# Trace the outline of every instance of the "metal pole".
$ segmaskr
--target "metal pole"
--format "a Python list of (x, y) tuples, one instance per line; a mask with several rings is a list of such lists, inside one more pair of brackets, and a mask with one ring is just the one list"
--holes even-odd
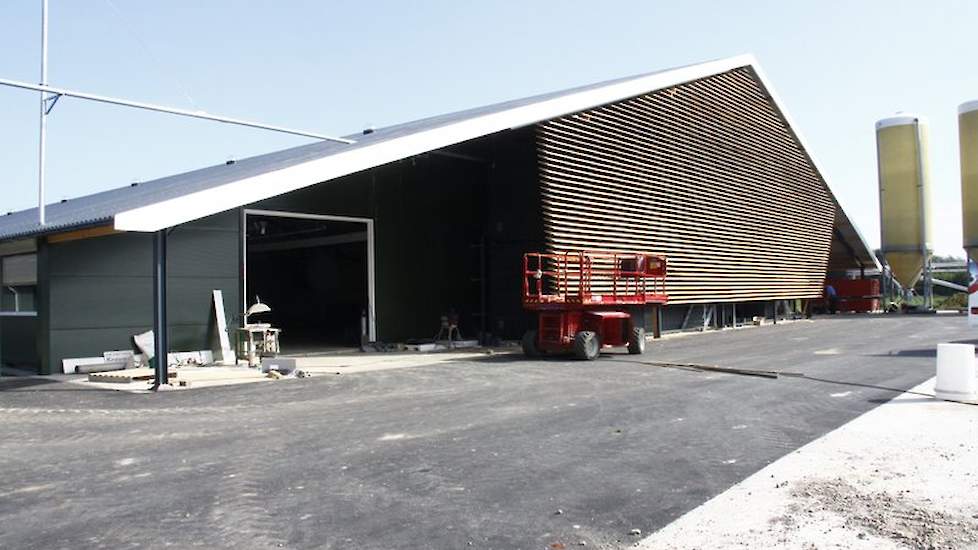
[(168, 384), (168, 351), (166, 299), (167, 229), (162, 229), (153, 234), (153, 294), (154, 316), (153, 324), (155, 367), (154, 389), (158, 389), (161, 385)]
[(653, 334), (653, 338), (657, 339), (661, 338), (662, 332), (663, 317), (662, 312), (662, 305), (655, 305), (655, 328)]
[(0, 79), (0, 85), (11, 87), (50, 93), (57, 97), (62, 96), (153, 111), (200, 119), (267, 130), (347, 144), (352, 144), (356, 142), (350, 139), (325, 135), (317, 133), (270, 125), (246, 120), (214, 115), (201, 111), (193, 111), (140, 102), (131, 101), (123, 99), (80, 92), (44, 85), (37, 85), (25, 82), (6, 79)]
[[(41, 91), (39, 105), (39, 146), (38, 169), (38, 221), (41, 226), (46, 224), (45, 209), (45, 160), (46, 138), (46, 92)], [(47, 86), (47, 42), (48, 20), (48, 0), (42, 0), (41, 13), (42, 24), (41, 29), (41, 69), (40, 86)]]
[(934, 309), (933, 294), (934, 281), (933, 277), (932, 262), (931, 258), (927, 257), (924, 269), (924, 309), (929, 311)]
[(481, 236), (479, 248), (479, 267), (480, 273), (479, 277), (480, 291), (480, 332), (479, 341), (480, 345), (486, 346), (490, 345), (488, 334), (488, 294), (487, 271), (487, 254), (488, 238), (484, 231)]

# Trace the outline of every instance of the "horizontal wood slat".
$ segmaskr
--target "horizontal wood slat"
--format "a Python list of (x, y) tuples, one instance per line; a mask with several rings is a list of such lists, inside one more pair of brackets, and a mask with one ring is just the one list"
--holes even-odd
[(671, 304), (819, 297), (822, 291), (835, 219), (835, 203), (825, 184), (750, 69), (743, 68), (539, 124), (537, 130), (545, 236), (550, 252), (591, 248), (618, 250), (646, 250), (667, 255), (669, 264), (667, 287)]

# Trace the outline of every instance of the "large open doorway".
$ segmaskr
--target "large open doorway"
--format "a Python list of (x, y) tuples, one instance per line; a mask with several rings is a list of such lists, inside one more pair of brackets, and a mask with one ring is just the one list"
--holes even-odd
[(376, 340), (374, 277), (374, 240), (373, 221), (368, 219), (261, 210), (244, 210), (244, 310), (260, 298), (272, 311), (250, 318), (250, 322), (267, 322), (282, 330), (281, 338), (282, 352), (286, 354), (303, 354), (359, 346), (364, 335), (371, 341)]

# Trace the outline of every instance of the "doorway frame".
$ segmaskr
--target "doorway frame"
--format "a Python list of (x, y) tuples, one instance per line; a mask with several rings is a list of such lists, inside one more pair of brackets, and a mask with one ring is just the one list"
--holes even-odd
[(242, 298), (242, 313), (246, 312), (248, 307), (247, 288), (247, 259), (248, 255), (247, 244), (247, 219), (248, 215), (326, 221), (330, 221), (365, 224), (367, 232), (367, 322), (368, 338), (370, 342), (377, 342), (375, 275), (375, 239), (374, 220), (370, 218), (353, 217), (258, 209), (242, 209)]

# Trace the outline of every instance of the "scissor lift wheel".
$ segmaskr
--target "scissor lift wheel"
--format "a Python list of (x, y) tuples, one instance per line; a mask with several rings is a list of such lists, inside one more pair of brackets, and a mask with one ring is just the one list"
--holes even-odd
[(628, 352), (634, 355), (639, 355), (644, 354), (646, 345), (646, 337), (644, 328), (635, 326), (637, 327), (632, 327), (627, 346)]
[(600, 354), (601, 345), (597, 333), (593, 331), (578, 331), (574, 338), (573, 347), (574, 353), (578, 358), (586, 360), (595, 360)]
[(522, 338), (521, 345), (523, 353), (528, 357), (537, 357), (542, 354), (537, 346), (537, 331), (532, 329), (525, 332)]

